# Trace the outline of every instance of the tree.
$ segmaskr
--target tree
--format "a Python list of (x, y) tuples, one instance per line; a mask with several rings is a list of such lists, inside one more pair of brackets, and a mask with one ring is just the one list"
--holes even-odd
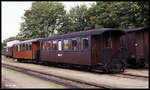
[(87, 12), (88, 17), (88, 21), (87, 28), (91, 29), (98, 28), (117, 28), (122, 29), (133, 28), (143, 26), (148, 26), (149, 24), (149, 6), (148, 2), (136, 2), (130, 1), (126, 2), (122, 1), (116, 2), (118, 1), (107, 2), (109, 1), (97, 1), (95, 5), (94, 3), (92, 7), (88, 9), (88, 14)]
[(88, 23), (88, 27), (89, 29), (102, 28), (109, 28), (107, 27), (111, 28), (119, 26), (117, 24), (115, 15), (113, 11), (112, 10), (114, 3), (115, 2), (111, 2), (99, 1), (101, 2), (96, 2), (96, 4), (92, 4), (94, 5), (88, 10), (88, 19), (89, 17)]
[(54, 33), (54, 31), (56, 31), (60, 28), (60, 24), (63, 23), (61, 19), (62, 19), (66, 12), (64, 9), (64, 5), (62, 3), (54, 2), (47, 2), (43, 1), (45, 2), (40, 1), (39, 3), (39, 1), (37, 2), (32, 3), (32, 5), (31, 9), (25, 11), (25, 13), (23, 17), (22, 17), (24, 21), (23, 23), (22, 21), (20, 32), (17, 36), (18, 38), (25, 39), (37, 38), (48, 37), (49, 35), (53, 35)]
[(78, 5), (72, 8), (71, 8), (69, 12), (64, 11), (64, 6), (62, 3), (54, 2), (43, 2), (39, 1), (41, 2), (36, 2), (32, 3), (32, 7), (30, 9), (26, 10), (24, 16), (22, 17), (24, 21), (21, 24), (20, 32), (18, 34), (16, 39), (23, 40), (35, 38), (42, 38), (57, 34), (62, 34), (66, 33), (71, 32), (86, 30), (100, 28), (114, 28), (125, 29), (139, 27), (144, 26), (148, 26), (149, 24), (149, 3), (147, 2), (140, 2), (126, 1), (128, 2), (120, 1), (97, 1), (96, 4), (92, 4), (90, 8), (89, 7), (88, 9), (86, 5)]
[(5, 46), (6, 48), (6, 42), (2, 42), (1, 44), (1, 48), (2, 50)]
[(76, 7), (71, 8), (71, 10), (69, 12), (69, 19), (71, 20), (72, 24), (71, 26), (73, 27), (72, 30), (73, 31), (81, 31), (87, 29), (85, 28), (87, 25), (87, 11), (88, 9), (86, 5), (79, 5), (81, 6), (77, 5)]
[(19, 40), (15, 37), (17, 36), (13, 36), (11, 37), (10, 37), (4, 40), (3, 41), (1, 44), (2, 45), (1, 48), (2, 48), (6, 47), (7, 43), (8, 42), (16, 40)]
[(12, 41), (17, 40), (16, 36), (12, 36), (3, 41), (4, 42), (8, 42)]
[(138, 7), (138, 8), (137, 12), (138, 11), (137, 15), (138, 19), (137, 17), (138, 22), (137, 22), (136, 26), (149, 26), (149, 2), (147, 1), (140, 1), (136, 3)]

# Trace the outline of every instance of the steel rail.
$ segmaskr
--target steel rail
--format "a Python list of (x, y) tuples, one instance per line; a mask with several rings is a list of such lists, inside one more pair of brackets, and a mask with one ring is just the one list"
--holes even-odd
[(148, 76), (136, 75), (123, 73), (122, 75), (134, 76), (137, 77), (148, 78)]
[(31, 73), (28, 69), (28, 71), (24, 69), (20, 68), (16, 69), (16, 66), (15, 68), (11, 66), (8, 66), (2, 65), (2, 67), (15, 71), (25, 74), (30, 76), (34, 76), (33, 77), (41, 79), (45, 81), (49, 81), (54, 83), (60, 85), (70, 88), (78, 88), (80, 87), (73, 86), (69, 84), (64, 83), (51, 79), (45, 77), (35, 74)]

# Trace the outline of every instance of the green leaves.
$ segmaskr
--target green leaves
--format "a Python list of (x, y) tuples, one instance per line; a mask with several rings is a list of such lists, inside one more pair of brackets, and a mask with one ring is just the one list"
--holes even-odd
[(89, 19), (88, 23), (88, 27), (97, 28), (99, 28), (99, 26), (104, 27), (113, 27), (122, 29), (133, 28), (141, 26), (147, 26), (149, 23), (148, 18), (149, 20), (149, 6), (148, 2), (123, 2), (125, 1), (115, 2), (100, 1), (96, 1), (98, 2), (90, 8), (89, 7), (88, 12), (89, 16), (88, 14)]
[(148, 2), (144, 2), (122, 1), (97, 1), (96, 4), (92, 4), (90, 8), (89, 7), (88, 9), (86, 5), (78, 5), (74, 7), (71, 8), (69, 12), (66, 11), (63, 4), (58, 2), (39, 1), (33, 3), (31, 8), (25, 11), (23, 18), (22, 16), (23, 21), (21, 25), (20, 32), (17, 36), (20, 40), (30, 39), (35, 38), (39, 38), (47, 37), (52, 35), (68, 33), (69, 32), (73, 32), (86, 30), (100, 28), (114, 28), (125, 29), (138, 27), (143, 26), (148, 26), (149, 24), (149, 4)]
[(1, 41), (1, 49), (2, 49), (7, 46), (7, 42), (13, 41), (18, 39), (14, 36), (12, 36), (10, 37), (5, 40), (4, 39), (2, 43)]
[(20, 31), (22, 31), (19, 33), (22, 33), (17, 35), (19, 36), (23, 34), (24, 34), (21, 39), (21, 40), (25, 38), (30, 38), (28, 39), (43, 37), (48, 37), (50, 33), (54, 34), (54, 30), (55, 30), (59, 29), (57, 28), (62, 21), (61, 20), (61, 19), (65, 14), (66, 13), (64, 9), (64, 7), (62, 3), (52, 2), (45, 2), (45, 1), (43, 2), (39, 1), (41, 2), (36, 2), (32, 3), (32, 5), (31, 9), (25, 11), (25, 13), (23, 17), (22, 18), (24, 19), (24, 23), (23, 21), (21, 27)]

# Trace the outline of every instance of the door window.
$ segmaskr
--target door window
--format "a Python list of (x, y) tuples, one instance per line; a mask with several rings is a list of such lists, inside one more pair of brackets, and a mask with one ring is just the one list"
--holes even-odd
[(87, 37), (83, 37), (85, 38), (81, 38), (81, 50), (87, 51), (89, 48), (89, 41)]
[(60, 39), (58, 42), (58, 50), (61, 51), (62, 49), (62, 41)]
[(51, 43), (53, 43), (52, 48), (53, 46), (53, 50), (57, 50), (57, 41), (56, 40), (52, 40), (54, 41)]
[(72, 49), (73, 51), (77, 51), (78, 49), (78, 45), (77, 38), (72, 38)]
[(63, 50), (68, 50), (69, 48), (69, 40), (63, 40)]

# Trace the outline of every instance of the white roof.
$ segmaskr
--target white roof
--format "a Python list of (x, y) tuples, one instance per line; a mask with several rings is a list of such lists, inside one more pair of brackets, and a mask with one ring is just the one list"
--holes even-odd
[(7, 42), (7, 47), (11, 47), (13, 44), (21, 42), (19, 40), (15, 40), (13, 41)]

